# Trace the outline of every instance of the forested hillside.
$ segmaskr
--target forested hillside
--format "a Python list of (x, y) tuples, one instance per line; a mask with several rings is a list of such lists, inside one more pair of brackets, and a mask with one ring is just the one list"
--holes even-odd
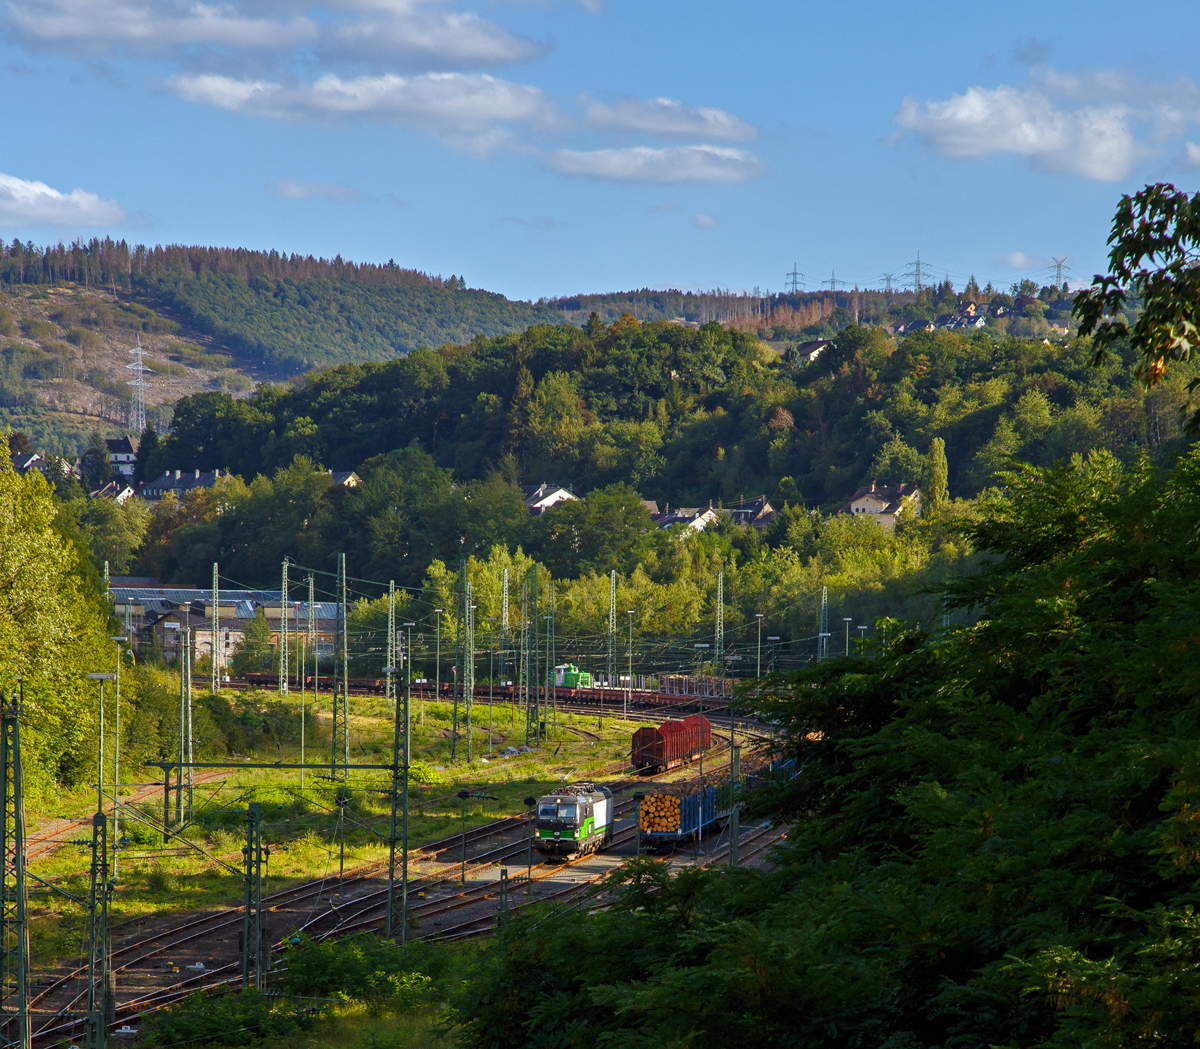
[(338, 470), (354, 469), (371, 457), (415, 443), (461, 481), (485, 478), (497, 470), (511, 481), (572, 483), (580, 492), (622, 481), (662, 504), (695, 504), (759, 495), (817, 506), (834, 507), (863, 482), (920, 482), (934, 438), (945, 441), (951, 495), (973, 496), (1012, 455), (1043, 464), (1103, 445), (1124, 458), (1159, 453), (1177, 438), (1188, 365), (1147, 395), (1120, 354), (1094, 369), (1086, 340), (1063, 345), (979, 333), (919, 332), (896, 341), (877, 329), (850, 327), (813, 363), (786, 359), (750, 335), (712, 323), (699, 330), (626, 318), (612, 324), (537, 326), (522, 333), (421, 351), (391, 362), (333, 368), (307, 376), (302, 388), (265, 387), (243, 402), (215, 392), (187, 398), (177, 405), (172, 433), (147, 470), (228, 468), (249, 478), (284, 467), (299, 453)]

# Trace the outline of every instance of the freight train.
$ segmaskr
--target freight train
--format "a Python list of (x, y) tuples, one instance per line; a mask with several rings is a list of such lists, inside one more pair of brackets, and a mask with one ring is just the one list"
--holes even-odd
[(697, 759), (712, 745), (712, 729), (710, 721), (702, 715), (691, 715), (681, 720), (667, 720), (657, 727), (647, 727), (639, 729), (632, 735), (631, 765), (640, 771), (656, 772), (676, 767)]
[(535, 818), (534, 846), (539, 852), (549, 855), (578, 855), (597, 851), (613, 840), (613, 794), (607, 787), (596, 788), (591, 782), (563, 786), (538, 800)]

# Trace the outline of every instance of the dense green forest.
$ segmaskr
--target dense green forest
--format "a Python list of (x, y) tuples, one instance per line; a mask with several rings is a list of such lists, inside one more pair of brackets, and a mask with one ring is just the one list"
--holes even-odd
[(802, 774), (791, 785), (757, 800), (758, 814), (794, 823), (776, 869), (768, 873), (693, 868), (674, 878), (653, 859), (622, 872), (625, 890), (584, 921), (572, 910), (516, 920), (501, 933), (456, 996), (466, 1045), (606, 1047), (775, 1045), (839, 1047), (1192, 1046), (1200, 1035), (1196, 793), (1200, 747), (1195, 602), (1200, 508), (1200, 455), (1193, 453), (1170, 471), (1126, 470), (1107, 452), (1069, 466), (1007, 475), (1007, 493), (968, 531), (989, 562), (979, 574), (951, 585), (953, 603), (978, 615), (970, 624), (924, 632), (893, 621), (856, 654), (771, 680), (758, 701), (749, 686), (745, 698), (782, 728), (784, 752), (796, 758)]
[(306, 376), (302, 387), (264, 387), (245, 401), (210, 392), (178, 402), (171, 435), (147, 464), (147, 470), (224, 468), (248, 477), (272, 473), (300, 454), (338, 470), (356, 469), (370, 458), (415, 444), (462, 482), (498, 474), (512, 481), (570, 483), (580, 492), (622, 481), (662, 504), (693, 505), (765, 494), (774, 499), (834, 508), (862, 483), (921, 481), (933, 439), (945, 440), (951, 495), (974, 496), (1010, 455), (1043, 465), (1098, 446), (1110, 447), (1126, 461), (1140, 453), (1158, 454), (1179, 440), (1178, 409), (1191, 368), (1186, 364), (1148, 394), (1130, 373), (1131, 353), (1119, 351), (1097, 369), (1087, 340), (1058, 344), (972, 332), (917, 332), (896, 341), (880, 330), (850, 326), (813, 363), (785, 358), (751, 335), (713, 323), (698, 330), (665, 323), (641, 323), (628, 316), (612, 324), (534, 326), (525, 332), (413, 353), (397, 361), (332, 368)]

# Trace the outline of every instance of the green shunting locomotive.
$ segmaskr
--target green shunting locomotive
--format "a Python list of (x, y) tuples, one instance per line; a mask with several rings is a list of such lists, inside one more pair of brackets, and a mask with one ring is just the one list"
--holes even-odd
[(596, 788), (592, 783), (578, 783), (564, 786), (538, 800), (534, 828), (534, 848), (547, 855), (577, 855), (598, 851), (613, 840), (613, 794), (607, 787)]

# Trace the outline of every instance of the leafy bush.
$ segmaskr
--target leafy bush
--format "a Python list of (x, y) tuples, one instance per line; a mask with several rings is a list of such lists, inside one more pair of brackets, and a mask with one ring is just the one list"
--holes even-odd
[(313, 996), (330, 995), (366, 1002), (375, 1013), (385, 1010), (411, 1012), (434, 1001), (435, 990), (433, 976), (441, 974), (448, 962), (444, 952), (439, 953), (423, 944), (409, 944), (407, 962), (400, 943), (365, 936), (341, 941), (315, 941), (304, 935), (294, 937), (284, 954), (280, 986), (292, 994)]
[(192, 995), (181, 1003), (154, 1014), (147, 1020), (144, 1046), (198, 1045), (208, 1043), (233, 1046), (249, 1045), (259, 1039), (289, 1037), (311, 1030), (320, 1018), (320, 1009), (312, 1003), (263, 996), (254, 991), (237, 993), (217, 991)]

